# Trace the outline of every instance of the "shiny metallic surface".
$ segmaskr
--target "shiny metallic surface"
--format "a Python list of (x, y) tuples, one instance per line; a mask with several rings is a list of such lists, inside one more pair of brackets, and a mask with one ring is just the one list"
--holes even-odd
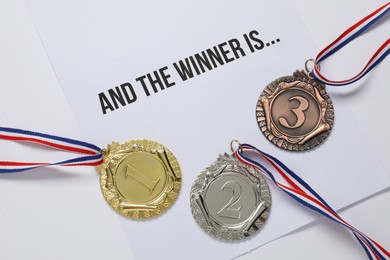
[(287, 76), (279, 78), (269, 84), (261, 94), (258, 100), (256, 110), (256, 117), (260, 129), (267, 138), (269, 140), (277, 146), (287, 150), (299, 151), (314, 148), (325, 140), (329, 134), (333, 125), (334, 119), (334, 112), (333, 105), (328, 94), (325, 92), (325, 86), (308, 77), (306, 73), (302, 71), (297, 71), (291, 76)]
[(107, 201), (112, 208), (119, 213), (127, 217), (138, 219), (148, 218), (157, 216), (170, 207), (177, 197), (181, 184), (181, 173), (179, 165), (173, 154), (164, 146), (154, 141), (142, 139), (144, 140), (133, 140), (122, 144), (116, 143), (112, 143), (105, 152), (104, 161), (102, 165), (98, 169), (101, 174), (100, 181), (102, 192)]
[(190, 201), (192, 213), (196, 221), (202, 229), (211, 235), (224, 240), (240, 240), (252, 235), (262, 227), (269, 214), (271, 203), (271, 197), (268, 185), (260, 172), (253, 168), (242, 164), (233, 156), (226, 155), (220, 155), (218, 160), (205, 169), (196, 179), (192, 187), (191, 192)]

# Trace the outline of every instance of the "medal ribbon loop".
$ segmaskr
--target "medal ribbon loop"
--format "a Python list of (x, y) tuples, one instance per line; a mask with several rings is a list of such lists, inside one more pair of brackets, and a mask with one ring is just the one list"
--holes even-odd
[[(257, 169), (272, 180), (277, 186), (294, 199), (305, 206), (317, 212), (350, 230), (358, 241), (365, 251), (369, 259), (390, 259), (390, 253), (380, 245), (362, 232), (355, 228), (340, 217), (327, 203), (323, 198), (319, 195), (303, 180), (280, 161), (276, 158), (263, 152), (255, 147), (248, 144), (242, 144), (234, 153), (237, 159), (243, 163)], [(270, 167), (268, 168), (259, 162), (258, 160), (263, 158)], [(244, 154), (247, 153), (254, 154), (250, 158)]]
[(30, 170), (35, 168), (58, 165), (63, 166), (95, 166), (101, 164), (103, 161), (103, 154), (101, 149), (95, 145), (85, 142), (67, 138), (19, 129), (0, 127), (0, 139), (22, 142), (35, 143), (44, 146), (48, 146), (55, 149), (74, 153), (83, 154), (84, 156), (53, 163), (33, 162), (24, 162), (0, 161), (0, 173), (12, 173)]
[(314, 76), (314, 78), (324, 84), (335, 86), (340, 86), (347, 85), (353, 83), (357, 81), (363, 77), (370, 71), (380, 63), (390, 52), (390, 38), (387, 39), (379, 48), (370, 59), (363, 69), (355, 76), (349, 79), (345, 80), (338, 81), (330, 80), (323, 76), (320, 72), (318, 64), (333, 54), (353, 40), (360, 35), (371, 26), (386, 14), (390, 9), (390, 2), (387, 3), (361, 20), (349, 28), (344, 32), (334, 41), (321, 51), (317, 56), (315, 60), (315, 65), (310, 73)]

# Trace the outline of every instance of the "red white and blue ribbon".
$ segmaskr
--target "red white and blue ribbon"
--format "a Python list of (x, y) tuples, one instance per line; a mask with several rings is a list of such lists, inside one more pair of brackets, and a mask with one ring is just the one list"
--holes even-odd
[[(281, 189), (290, 196), (305, 206), (317, 212), (343, 226), (352, 232), (370, 259), (390, 259), (390, 253), (372, 239), (360, 231), (349, 224), (344, 220), (327, 204), (325, 200), (318, 195), (307, 183), (276, 158), (263, 152), (255, 147), (247, 144), (242, 144), (235, 152), (236, 158), (243, 163), (257, 169), (268, 177)], [(260, 160), (267, 164), (268, 168), (261, 163)]]
[(75, 153), (82, 154), (83, 156), (78, 157), (58, 162), (51, 163), (43, 162), (26, 162), (4, 161), (0, 161), (0, 173), (12, 173), (30, 170), (35, 168), (58, 165), (61, 166), (95, 166), (101, 164), (103, 161), (103, 155), (100, 148), (92, 144), (81, 141), (71, 139), (52, 135), (18, 129), (10, 128), (0, 127), (0, 139), (22, 142), (34, 143), (60, 150)]
[(370, 71), (380, 63), (390, 52), (390, 37), (385, 41), (370, 59), (363, 69), (355, 76), (349, 79), (345, 80), (338, 81), (330, 80), (323, 76), (320, 72), (318, 64), (333, 54), (346, 45), (361, 34), (386, 14), (390, 9), (390, 2), (387, 3), (355, 24), (349, 28), (343, 33), (334, 41), (324, 49), (318, 54), (315, 60), (315, 65), (311, 73), (315, 79), (325, 84), (335, 86), (341, 86), (350, 84), (357, 81), (366, 75)]

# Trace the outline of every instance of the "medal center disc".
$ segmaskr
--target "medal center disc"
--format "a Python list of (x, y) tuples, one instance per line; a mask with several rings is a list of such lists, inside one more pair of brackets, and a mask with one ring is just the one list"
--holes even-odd
[(124, 157), (118, 165), (115, 172), (115, 180), (118, 191), (128, 201), (135, 204), (142, 204), (151, 202), (159, 198), (164, 193), (168, 176), (166, 169), (158, 157), (146, 152), (138, 152), (136, 153), (132, 153)]
[(310, 93), (302, 89), (292, 88), (280, 92), (273, 100), (270, 105), (271, 119), (275, 127), (281, 132), (288, 136), (295, 137), (305, 136), (314, 130), (318, 125), (321, 118), (321, 110), (317, 101)]
[(219, 225), (231, 228), (237, 227), (238, 228), (251, 216), (256, 207), (257, 201), (257, 196), (252, 184), (248, 178), (243, 175), (240, 175), (236, 173), (227, 172), (219, 176), (209, 184), (209, 186), (205, 195), (205, 206), (210, 215)]

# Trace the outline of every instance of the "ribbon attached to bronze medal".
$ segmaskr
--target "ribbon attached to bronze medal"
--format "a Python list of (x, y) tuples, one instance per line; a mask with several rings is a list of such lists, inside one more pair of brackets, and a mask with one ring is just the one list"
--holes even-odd
[[(298, 151), (310, 149), (315, 147), (323, 142), (329, 134), (332, 128), (334, 120), (334, 112), (333, 105), (330, 98), (325, 89), (325, 85), (336, 86), (343, 86), (357, 81), (363, 77), (383, 60), (390, 52), (390, 38), (387, 39), (379, 48), (361, 71), (354, 77), (347, 80), (337, 81), (330, 80), (323, 76), (320, 71), (320, 63), (343, 47), (361, 34), (386, 14), (390, 9), (390, 1), (349, 28), (334, 41), (318, 54), (315, 60), (311, 59), (305, 62), (305, 71), (297, 71), (291, 76), (287, 76), (279, 78), (268, 84), (258, 99), (256, 110), (256, 116), (259, 127), (267, 139), (279, 147), (287, 150)], [(314, 63), (313, 69), (310, 71), (308, 67), (309, 61)]]

